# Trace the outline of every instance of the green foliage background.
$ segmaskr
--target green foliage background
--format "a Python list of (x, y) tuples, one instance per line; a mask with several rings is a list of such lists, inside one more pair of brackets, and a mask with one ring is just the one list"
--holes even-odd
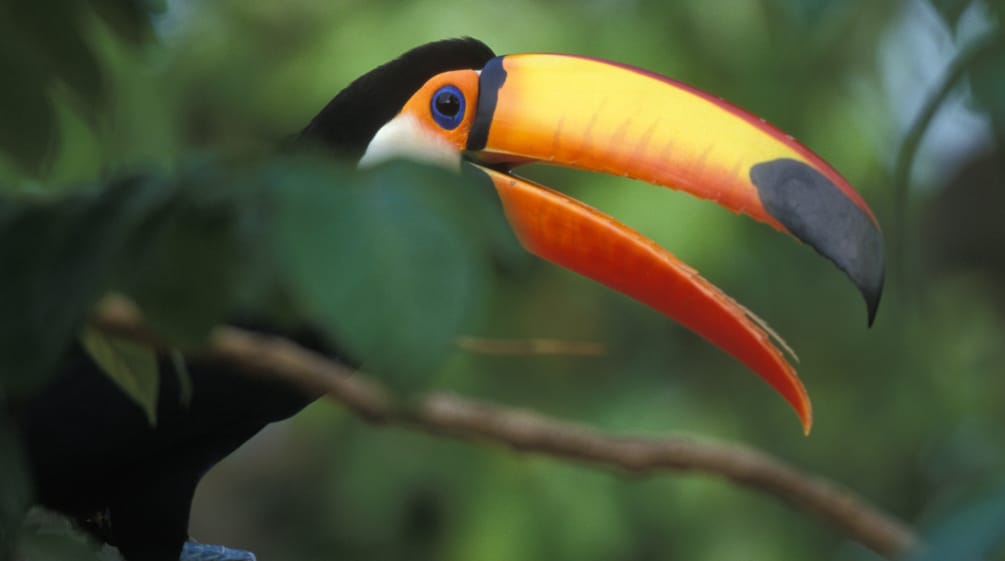
[[(104, 290), (115, 288), (136, 298), (159, 328), (185, 345), (236, 309), (253, 309), (283, 322), (311, 320), (366, 357), (366, 363), (398, 389), (446, 389), (634, 434), (691, 433), (756, 445), (809, 470), (836, 479), (934, 536), (943, 559), (1001, 549), (1005, 447), (1005, 76), (1000, 2), (821, 0), (511, 2), (243, 0), (146, 2), (138, 0), (0, 2), (0, 396), (25, 395), (42, 382), (53, 355), (77, 334), (88, 308)], [(864, 306), (841, 274), (808, 250), (761, 226), (686, 196), (613, 178), (544, 168), (527, 174), (602, 209), (654, 238), (767, 320), (800, 354), (799, 370), (814, 400), (817, 421), (808, 439), (779, 397), (730, 358), (654, 312), (566, 271), (519, 255), (485, 183), (403, 163), (358, 175), (345, 164), (277, 155), (277, 148), (353, 78), (420, 43), (463, 34), (478, 37), (500, 53), (550, 51), (590, 55), (649, 68), (717, 94), (770, 120), (828, 159), (864, 194), (885, 228), (891, 264), (876, 326), (866, 330)], [(335, 559), (596, 559), (871, 560), (873, 555), (784, 503), (702, 476), (677, 474), (641, 479), (483, 446), (365, 425), (332, 403), (319, 402), (288, 423), (270, 429), (210, 473), (196, 496), (192, 532), (198, 540), (254, 549), (262, 560)], [(493, 357), (453, 351), (449, 343), (456, 333), (505, 338), (543, 337), (604, 342), (606, 357)], [(0, 539), (12, 544), (28, 492), (14, 434), (4, 422), (0, 427)], [(964, 60), (930, 127), (918, 128), (919, 151), (898, 152), (925, 99), (935, 95), (951, 61), (979, 41), (985, 46)], [(29, 530), (22, 549), (36, 559), (65, 558), (75, 548)]]

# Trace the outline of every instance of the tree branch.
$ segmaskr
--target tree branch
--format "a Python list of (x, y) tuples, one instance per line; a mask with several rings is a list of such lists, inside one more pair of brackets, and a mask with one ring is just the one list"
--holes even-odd
[(582, 341), (566, 341), (536, 338), (532, 339), (495, 339), (467, 336), (459, 336), (455, 341), (458, 348), (473, 353), (505, 356), (554, 355), (590, 357), (602, 356), (606, 354), (606, 347), (601, 343)]
[[(248, 373), (285, 380), (312, 393), (334, 398), (362, 419), (375, 424), (396, 423), (434, 434), (493, 442), (519, 450), (614, 468), (636, 474), (657, 474), (669, 471), (688, 471), (721, 476), (738, 484), (776, 496), (817, 517), (888, 559), (898, 559), (919, 545), (916, 537), (905, 524), (873, 506), (849, 490), (795, 468), (766, 453), (749, 447), (683, 437), (641, 438), (610, 434), (581, 424), (562, 421), (531, 412), (480, 402), (445, 393), (428, 393), (409, 408), (401, 408), (381, 386), (349, 368), (279, 337), (267, 336), (227, 326), (214, 328), (209, 338), (205, 353), (232, 363)], [(117, 300), (106, 300), (92, 321), (95, 326), (111, 334), (162, 347), (153, 333), (145, 327), (139, 314), (127, 303)]]

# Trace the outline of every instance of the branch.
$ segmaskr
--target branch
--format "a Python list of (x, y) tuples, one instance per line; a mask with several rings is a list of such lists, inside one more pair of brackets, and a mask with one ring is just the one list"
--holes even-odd
[[(284, 339), (224, 326), (213, 329), (206, 347), (207, 354), (227, 361), (250, 373), (281, 379), (318, 395), (326, 394), (366, 421), (375, 424), (399, 423), (427, 433), (494, 442), (518, 450), (604, 466), (642, 475), (657, 474), (672, 471), (690, 471), (721, 476), (738, 484), (776, 496), (815, 516), (888, 559), (899, 559), (918, 545), (918, 540), (905, 524), (874, 507), (854, 493), (820, 477), (805, 473), (762, 451), (743, 446), (682, 437), (640, 438), (610, 434), (584, 425), (557, 420), (538, 414), (441, 393), (427, 394), (408, 408), (401, 408), (381, 386), (345, 366)], [(119, 300), (106, 300), (92, 321), (95, 326), (111, 334), (162, 347), (133, 307)]]
[(457, 338), (455, 342), (458, 348), (473, 353), (492, 355), (526, 356), (531, 355), (553, 355), (591, 357), (598, 357), (606, 354), (606, 347), (601, 343), (582, 341), (566, 341), (550, 339), (493, 339), (469, 336), (462, 336)]

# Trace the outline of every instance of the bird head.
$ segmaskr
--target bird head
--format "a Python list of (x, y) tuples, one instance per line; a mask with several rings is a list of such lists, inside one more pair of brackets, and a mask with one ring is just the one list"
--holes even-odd
[(358, 158), (361, 167), (401, 157), (457, 168), (472, 165), (491, 178), (516, 236), (529, 252), (594, 280), (650, 306), (707, 339), (757, 373), (790, 403), (808, 433), (813, 414), (806, 390), (779, 346), (785, 347), (764, 322), (650, 239), (607, 215), (557, 191), (514, 174), (518, 166), (536, 162), (628, 177), (693, 194), (766, 224), (805, 243), (842, 270), (864, 296), (870, 325), (881, 297), (884, 275), (883, 239), (875, 216), (855, 189), (820, 157), (766, 122), (715, 97), (671, 79), (638, 68), (593, 58), (555, 54), (494, 55), (488, 47), (474, 39), (454, 39), (421, 46), (361, 77), (334, 98), (300, 136)]

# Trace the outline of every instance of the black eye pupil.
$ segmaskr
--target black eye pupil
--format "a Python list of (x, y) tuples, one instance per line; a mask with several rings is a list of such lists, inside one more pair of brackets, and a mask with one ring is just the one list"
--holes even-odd
[(456, 116), (460, 110), (461, 104), (460, 100), (457, 95), (451, 92), (442, 92), (436, 97), (435, 102), (436, 110), (445, 116), (450, 117)]
[(455, 86), (448, 84), (441, 87), (432, 97), (430, 107), (431, 116), (438, 126), (445, 130), (453, 130), (457, 128), (463, 120), (465, 112), (465, 101), (464, 94)]

